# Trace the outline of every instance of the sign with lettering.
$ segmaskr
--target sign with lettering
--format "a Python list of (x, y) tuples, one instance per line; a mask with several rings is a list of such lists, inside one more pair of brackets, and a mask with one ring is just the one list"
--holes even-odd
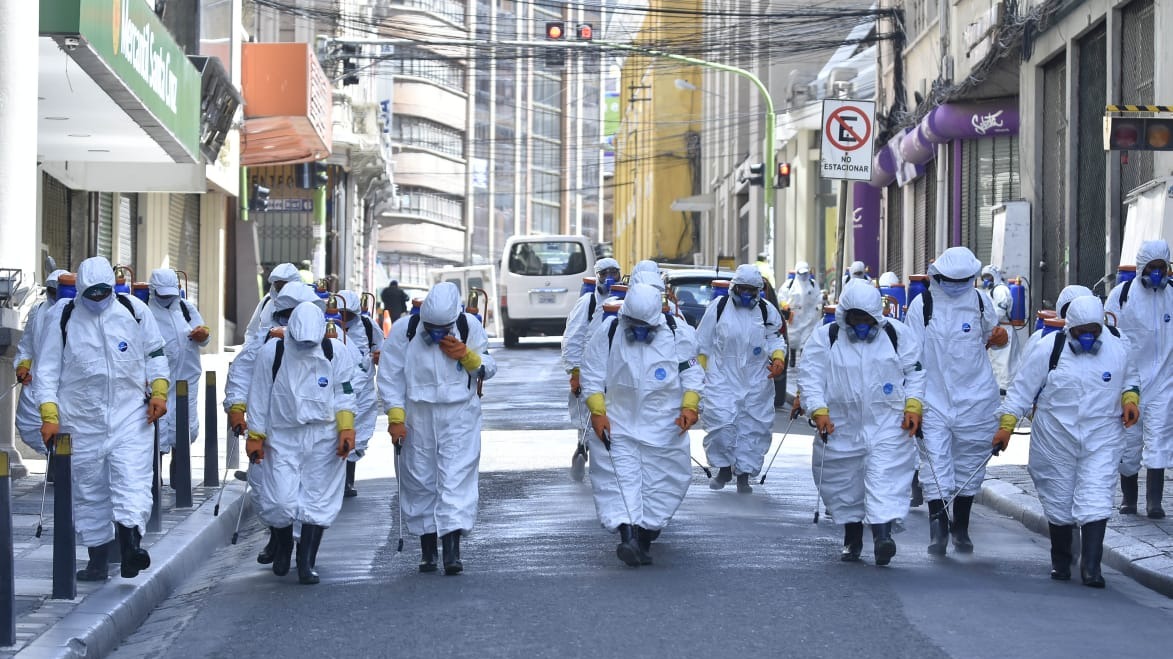
[(872, 172), (874, 121), (874, 101), (824, 100), (823, 105), (821, 139), (820, 174), (824, 179), (871, 180)]

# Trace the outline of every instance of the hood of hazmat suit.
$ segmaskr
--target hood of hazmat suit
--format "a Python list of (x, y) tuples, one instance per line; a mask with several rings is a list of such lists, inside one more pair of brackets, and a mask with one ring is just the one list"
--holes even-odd
[(1149, 240), (1143, 242), (1138, 251), (1136, 257), (1136, 262), (1137, 276), (1139, 277), (1149, 262), (1156, 260), (1162, 260), (1168, 263), (1170, 260), (1170, 249), (1168, 243), (1163, 240)]
[(1058, 296), (1056, 303), (1056, 311), (1059, 318), (1066, 318), (1068, 306), (1072, 301), (1079, 297), (1090, 296), (1094, 296), (1093, 291), (1086, 287), (1078, 284), (1075, 284), (1064, 287)]
[(810, 274), (810, 266), (808, 262), (804, 261), (798, 261), (795, 267), (795, 271), (797, 275)]
[(316, 304), (307, 301), (299, 303), (292, 312), (286, 334), (287, 344), (300, 348), (308, 349), (320, 345), (325, 336), (326, 324), (324, 313)]
[(879, 279), (879, 286), (886, 287), (894, 286), (900, 283), (899, 277), (894, 272), (884, 272)]
[(928, 275), (940, 274), (949, 279), (959, 279), (976, 278), (981, 268), (981, 263), (968, 248), (961, 246), (947, 248), (928, 268)]
[(600, 259), (595, 262), (594, 269), (596, 275), (608, 269), (620, 269), (620, 265), (616, 259), (608, 257), (606, 258)]
[(648, 272), (659, 275), (659, 265), (653, 261), (644, 259), (638, 262), (630, 273), (633, 275), (640, 272)]
[(1004, 285), (1006, 282), (997, 265), (987, 265), (982, 269), (981, 274), (982, 276), (989, 275), (993, 278), (993, 286)]
[(157, 269), (152, 271), (148, 282), (152, 296), (152, 298), (159, 296), (164, 297), (177, 296), (180, 294), (178, 277), (174, 270), (168, 269)]
[(657, 326), (665, 323), (662, 310), (662, 300), (660, 291), (648, 284), (638, 283), (632, 285), (628, 290), (627, 295), (619, 313), (622, 318), (632, 319), (649, 326)]
[(758, 268), (751, 264), (742, 264), (737, 267), (735, 274), (731, 281), (731, 286), (740, 284), (756, 286), (760, 289), (763, 285), (763, 278)]
[(849, 270), (851, 277), (856, 278), (866, 278), (866, 265), (861, 261), (856, 260), (851, 264)]
[(284, 282), (295, 282), (300, 281), (300, 274), (298, 269), (293, 263), (281, 263), (275, 267), (271, 272), (268, 279), (269, 283)]
[(887, 323), (887, 319), (882, 316), (882, 299), (878, 289), (862, 280), (852, 280), (845, 287), (835, 311), (836, 322), (841, 326), (843, 332), (849, 332), (853, 329), (846, 323), (846, 312), (850, 309), (857, 309), (866, 312), (877, 321), (877, 327), (882, 328)]
[(665, 284), (658, 272), (645, 270), (641, 271), (636, 270), (632, 273), (629, 281), (631, 285), (642, 284), (655, 288), (662, 293), (666, 290)]
[(443, 282), (433, 286), (426, 297), (420, 309), (421, 322), (436, 325), (449, 325), (455, 322), (460, 313), (460, 293), (454, 284), (450, 282)]

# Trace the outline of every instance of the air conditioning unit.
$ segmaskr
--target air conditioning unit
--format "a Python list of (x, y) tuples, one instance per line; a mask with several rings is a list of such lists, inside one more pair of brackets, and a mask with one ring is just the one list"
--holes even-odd
[(859, 73), (856, 69), (849, 67), (836, 67), (830, 71), (826, 82), (827, 88), (827, 93), (829, 97), (846, 97), (850, 96), (853, 90), (853, 82)]
[(814, 75), (809, 72), (796, 69), (790, 72), (789, 77), (787, 99), (789, 107), (798, 107), (816, 99), (817, 97), (817, 92), (813, 84), (816, 78)]

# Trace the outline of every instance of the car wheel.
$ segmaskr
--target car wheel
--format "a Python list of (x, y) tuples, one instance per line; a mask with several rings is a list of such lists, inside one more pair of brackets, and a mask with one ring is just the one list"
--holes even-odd
[(504, 345), (508, 348), (514, 348), (518, 346), (520, 337), (513, 329), (506, 327), (504, 330)]

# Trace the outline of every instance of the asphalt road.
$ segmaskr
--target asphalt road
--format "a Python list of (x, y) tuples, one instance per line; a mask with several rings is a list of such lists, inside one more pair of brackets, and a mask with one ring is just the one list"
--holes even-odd
[[(1173, 603), (1107, 569), (1105, 591), (1049, 581), (1047, 545), (1015, 522), (978, 507), (971, 531), (978, 550), (973, 556), (935, 559), (926, 555), (927, 523), (924, 507), (911, 513), (891, 567), (874, 567), (868, 538), (862, 564), (839, 563), (840, 528), (827, 520), (812, 525), (815, 497), (810, 468), (810, 433), (797, 422), (765, 484), (748, 496), (709, 490), (699, 468), (681, 510), (653, 549), (656, 565), (634, 569), (623, 566), (614, 555), (615, 538), (598, 527), (588, 485), (571, 482), (566, 467), (574, 440), (564, 416), (564, 376), (557, 364), (556, 342), (525, 342), (519, 349), (496, 351), (502, 372), (487, 384), (479, 525), (462, 545), (465, 573), (457, 577), (419, 574), (417, 539), (407, 537), (403, 554), (396, 553), (395, 489), (386, 434), (375, 438), (372, 451), (359, 465), (360, 497), (347, 500), (337, 524), (326, 532), (318, 561), (321, 585), (298, 586), (294, 573), (280, 580), (253, 559), (266, 537), (254, 520), (237, 546), (225, 547), (154, 613), (114, 657), (693, 657), (776, 656), (799, 657), (981, 657), (1162, 656), (1167, 653)], [(700, 456), (701, 433), (693, 432), (694, 455)]]

